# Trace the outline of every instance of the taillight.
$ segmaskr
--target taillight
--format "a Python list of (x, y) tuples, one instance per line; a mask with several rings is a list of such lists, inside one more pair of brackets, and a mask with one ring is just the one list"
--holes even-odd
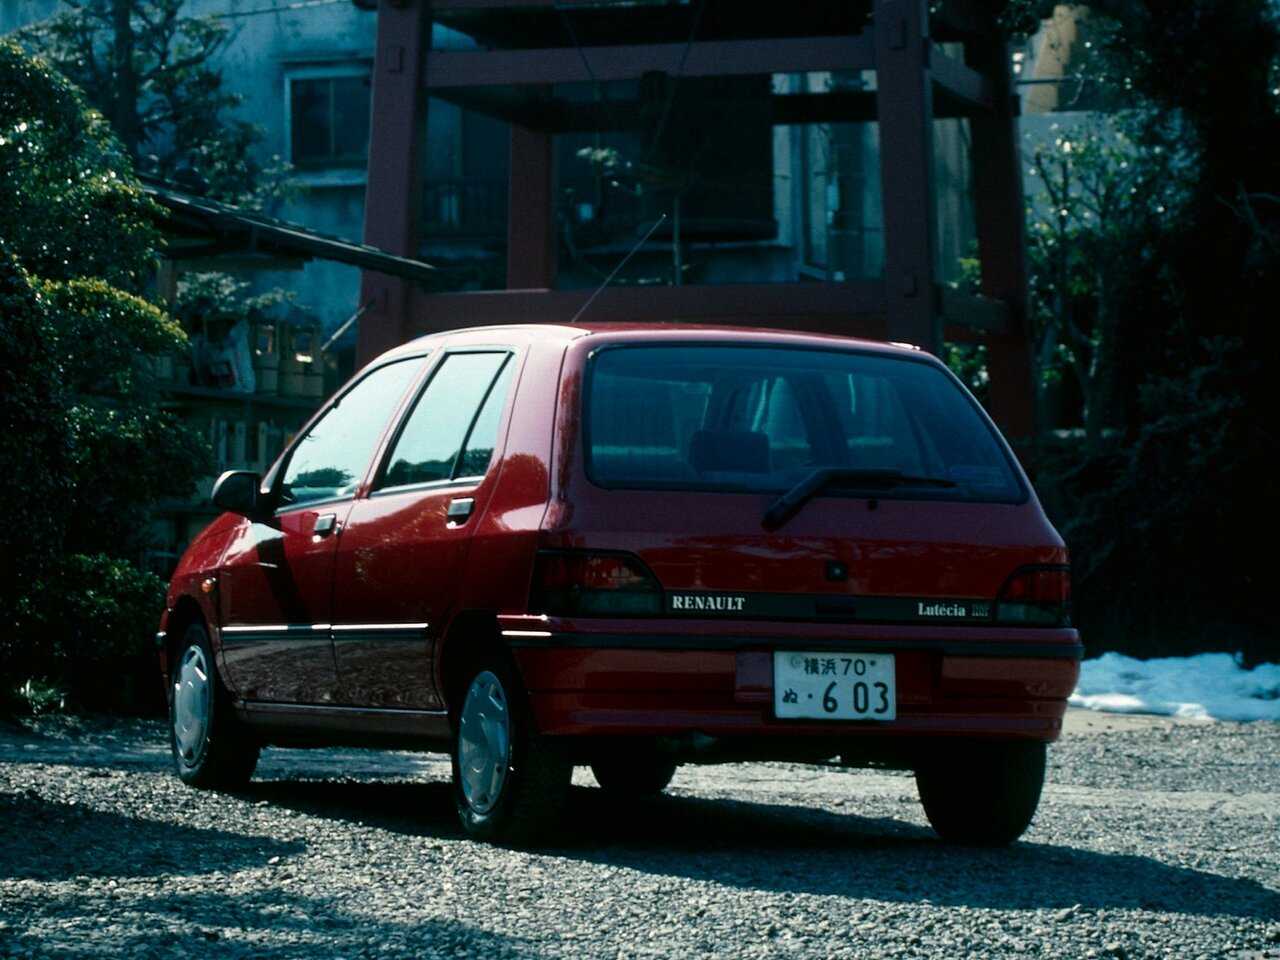
[(1068, 626), (1070, 622), (1070, 576), (1067, 567), (1028, 567), (1017, 569), (1005, 584), (997, 599), (996, 620), (1003, 623), (1016, 623), (1039, 626)]
[(663, 595), (658, 583), (639, 558), (624, 554), (577, 551), (543, 551), (537, 555), (530, 597), (530, 612), (555, 616), (631, 617), (662, 615)]

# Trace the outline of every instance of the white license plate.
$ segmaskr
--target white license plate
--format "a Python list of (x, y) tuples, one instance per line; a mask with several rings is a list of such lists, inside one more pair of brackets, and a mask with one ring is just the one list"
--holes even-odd
[(894, 720), (896, 715), (895, 665), (893, 655), (877, 653), (845, 653), (790, 651), (776, 651), (774, 655), (774, 703), (776, 717), (836, 720)]

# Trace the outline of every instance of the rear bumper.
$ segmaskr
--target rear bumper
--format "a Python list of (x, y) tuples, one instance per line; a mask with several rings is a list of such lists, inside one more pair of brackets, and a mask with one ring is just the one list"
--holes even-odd
[[(690, 633), (688, 622), (677, 631), (582, 630), (529, 622), (504, 625), (504, 636), (518, 663), (540, 730), (551, 735), (603, 735), (690, 736), (838, 740), (854, 742), (971, 737), (1019, 738), (1052, 741), (1060, 735), (1068, 698), (1077, 684), (1082, 646), (1071, 629), (1006, 631), (971, 627), (929, 632), (915, 627), (770, 624), (765, 634)], [(781, 720), (773, 715), (773, 651), (782, 648), (895, 654), (898, 717), (892, 722)]]

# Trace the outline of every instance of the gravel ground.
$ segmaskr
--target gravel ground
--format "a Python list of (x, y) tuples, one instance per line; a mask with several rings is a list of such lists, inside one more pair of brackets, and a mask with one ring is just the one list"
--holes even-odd
[(225, 796), (185, 788), (169, 772), (162, 725), (147, 721), (60, 721), (24, 729), (0, 727), (0, 957), (412, 957), (416, 958), (847, 957), (1280, 958), (1280, 725), (1116, 718), (1073, 712), (1067, 736), (1050, 753), (1050, 781), (1035, 822), (1022, 841), (1000, 851), (943, 847), (928, 829), (908, 775), (772, 763), (682, 768), (667, 796), (626, 806), (608, 803), (580, 771), (562, 841), (536, 853), (487, 847), (465, 840), (456, 824), (444, 758), (400, 753), (268, 750), (248, 790)]

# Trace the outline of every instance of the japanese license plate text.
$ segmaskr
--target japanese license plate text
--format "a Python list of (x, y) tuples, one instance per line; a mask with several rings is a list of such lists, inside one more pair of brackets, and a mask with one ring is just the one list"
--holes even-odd
[(776, 651), (774, 655), (774, 704), (776, 717), (839, 720), (894, 720), (896, 715), (895, 667), (893, 655), (877, 653), (845, 653), (790, 651)]

